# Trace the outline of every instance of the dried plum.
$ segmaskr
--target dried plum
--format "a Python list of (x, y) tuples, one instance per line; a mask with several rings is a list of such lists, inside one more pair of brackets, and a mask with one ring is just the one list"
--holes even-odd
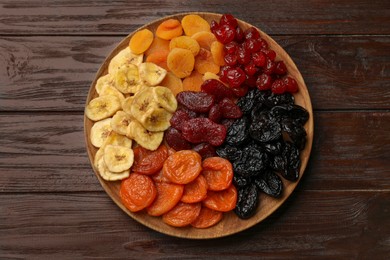
[(274, 197), (278, 197), (282, 194), (283, 188), (283, 184), (279, 176), (273, 172), (271, 171), (267, 171), (254, 180), (259, 189), (265, 193), (269, 195)]
[[(257, 100), (256, 95), (258, 93), (259, 93), (257, 89), (252, 89), (254, 90), (249, 91), (247, 95), (243, 97), (240, 98), (237, 103), (241, 110), (244, 114), (250, 114)], [(260, 104), (262, 103), (257, 103)]]
[(240, 148), (236, 146), (232, 146), (225, 144), (224, 145), (217, 148), (216, 151), (217, 155), (228, 160), (232, 162), (241, 158), (242, 152), (241, 148)]
[(286, 164), (286, 168), (281, 173), (284, 178), (291, 181), (296, 181), (299, 177), (300, 159), (299, 154), (299, 150), (294, 144), (287, 142), (282, 153), (282, 157), (284, 158)]
[(294, 99), (293, 95), (287, 92), (286, 92), (282, 94), (276, 94), (272, 93), (264, 100), (264, 104), (267, 106), (271, 108), (278, 105), (287, 104), (294, 104)]
[(254, 176), (259, 174), (267, 168), (269, 164), (269, 160), (268, 156), (258, 145), (250, 144), (243, 149), (241, 157), (237, 160), (233, 162), (233, 168), (234, 172), (238, 174), (243, 176), (248, 177)]
[(268, 153), (274, 155), (280, 154), (282, 150), (283, 144), (282, 146), (283, 139), (279, 139), (279, 140), (273, 142), (267, 143), (265, 143), (261, 144), (263, 149)]
[(233, 182), (236, 187), (243, 187), (247, 186), (250, 182), (251, 181), (250, 179), (243, 176), (242, 176), (235, 174), (233, 178)]
[(303, 126), (299, 123), (290, 118), (284, 118), (281, 122), (282, 131), (288, 134), (289, 137), (292, 142), (297, 146), (299, 150), (303, 149), (306, 143), (306, 132)]
[(236, 206), (234, 210), (237, 216), (243, 219), (245, 219), (249, 218), (254, 215), (258, 206), (259, 202), (259, 190), (255, 183), (253, 183), (249, 185), (249, 186), (241, 188), (238, 189), (238, 198)]
[(307, 121), (309, 119), (309, 115), (308, 111), (304, 108), (298, 105), (294, 105), (296, 104), (292, 105), (290, 111), (289, 116), (296, 121), (302, 125), (304, 125)]
[(243, 143), (248, 139), (249, 135), (249, 119), (245, 116), (244, 116), (237, 120), (228, 128), (226, 136), (226, 142), (230, 145), (239, 145)]
[(260, 142), (266, 143), (269, 142), (274, 141), (280, 138), (281, 136), (281, 127), (280, 123), (272, 118), (271, 118), (265, 116), (261, 117), (257, 117), (252, 123), (249, 129), (249, 133), (252, 138)]

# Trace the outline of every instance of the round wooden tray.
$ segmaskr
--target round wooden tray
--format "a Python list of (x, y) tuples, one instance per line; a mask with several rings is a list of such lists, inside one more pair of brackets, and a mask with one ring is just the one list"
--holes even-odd
[[(263, 38), (267, 41), (269, 45), (277, 54), (277, 60), (283, 60), (288, 68), (288, 73), (298, 82), (299, 88), (299, 92), (294, 95), (296, 103), (306, 108), (310, 115), (309, 119), (305, 126), (307, 133), (307, 141), (305, 149), (301, 153), (301, 159), (300, 178), (295, 182), (290, 182), (283, 179), (284, 189), (282, 196), (277, 199), (271, 197), (264, 194), (260, 195), (260, 204), (255, 215), (249, 219), (245, 220), (239, 219), (233, 212), (225, 213), (223, 219), (215, 226), (205, 229), (198, 229), (191, 227), (177, 228), (166, 225), (161, 219), (161, 217), (153, 217), (144, 212), (133, 213), (127, 210), (121, 202), (119, 195), (119, 191), (120, 181), (112, 182), (108, 182), (101, 178), (93, 164), (95, 154), (98, 150), (90, 143), (90, 132), (93, 122), (84, 115), (84, 128), (85, 138), (89, 159), (96, 176), (104, 189), (114, 202), (125, 212), (131, 217), (140, 223), (152, 229), (168, 235), (184, 238), (195, 239), (205, 239), (216, 238), (231, 235), (249, 228), (265, 219), (284, 203), (296, 187), (304, 172), (311, 152), (313, 137), (313, 118), (312, 107), (308, 90), (300, 73), (296, 66), (288, 54), (270, 37), (265, 33), (259, 30)], [(98, 71), (91, 85), (86, 102), (88, 104), (90, 100), (98, 96), (95, 87), (97, 79), (101, 76), (107, 74), (108, 65), (111, 59), (121, 50), (128, 46), (129, 40), (135, 32), (133, 32), (120, 42), (118, 46), (110, 53)], [(189, 13), (182, 13), (164, 17), (145, 25), (138, 29), (139, 30), (146, 28), (154, 32), (159, 24), (166, 19), (173, 18), (180, 20)], [(214, 13), (198, 12), (190, 14), (198, 14), (210, 23), (213, 20), (219, 21), (221, 15)], [(252, 26), (245, 22), (238, 20), (240, 26), (244, 30)]]

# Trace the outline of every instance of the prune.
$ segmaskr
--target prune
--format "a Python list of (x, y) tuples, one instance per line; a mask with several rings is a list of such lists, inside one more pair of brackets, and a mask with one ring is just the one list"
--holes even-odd
[(282, 153), (282, 157), (284, 158), (286, 164), (286, 168), (281, 173), (284, 178), (291, 181), (296, 181), (299, 177), (300, 160), (298, 148), (294, 146), (294, 144), (287, 142), (286, 143), (284, 149)]
[(249, 119), (245, 116), (244, 116), (237, 120), (228, 128), (226, 136), (226, 142), (230, 145), (238, 145), (242, 144), (248, 139), (249, 135)]
[(235, 174), (233, 177), (233, 182), (236, 187), (243, 187), (247, 186), (250, 182), (250, 179), (243, 176), (242, 176)]
[(301, 150), (305, 147), (306, 141), (306, 132), (303, 126), (299, 123), (289, 118), (284, 118), (281, 122), (282, 131), (288, 134), (289, 137), (293, 143), (297, 146), (299, 150)]
[(259, 190), (255, 183), (251, 183), (248, 187), (239, 188), (238, 191), (238, 197), (236, 206), (234, 210), (235, 214), (239, 217), (243, 219), (245, 219), (249, 218), (254, 215), (258, 206), (259, 202)]
[(296, 121), (302, 125), (304, 125), (307, 121), (309, 118), (309, 114), (307, 110), (300, 106), (295, 104), (291, 106), (291, 108), (289, 112), (289, 116)]
[(235, 95), (231, 88), (226, 87), (224, 84), (219, 81), (215, 79), (210, 79), (205, 81), (204, 81), (201, 86), (201, 90), (209, 94), (214, 95), (215, 99), (219, 100), (220, 99), (227, 97), (228, 98), (233, 98), (236, 96)]
[(180, 104), (195, 112), (198, 112), (203, 113), (208, 112), (213, 105), (214, 103), (214, 96), (204, 92), (187, 91), (183, 91), (183, 92), (178, 93), (176, 97), (179, 104)]
[(221, 110), (220, 112), (220, 107), (217, 103), (216, 105), (213, 105), (209, 111), (208, 116), (209, 119), (216, 123), (219, 123), (222, 117)]
[(243, 114), (241, 110), (232, 100), (228, 98), (224, 98), (218, 103), (222, 117), (226, 118), (230, 118), (235, 119), (242, 117), (242, 113)]
[(279, 120), (280, 120), (289, 116), (290, 113), (289, 112), (291, 109), (291, 105), (278, 105), (280, 106), (275, 106), (271, 108), (270, 112), (270, 116), (275, 118)]
[(224, 142), (226, 135), (226, 127), (223, 125), (217, 124), (207, 118), (195, 118), (189, 120), (184, 123), (182, 133), (184, 138), (188, 141), (192, 143), (201, 143), (205, 142), (209, 143), (214, 146), (220, 146)]
[(266, 171), (265, 173), (256, 178), (254, 182), (258, 187), (259, 189), (265, 193), (274, 197), (278, 197), (281, 195), (283, 188), (283, 184), (279, 176), (274, 173), (274, 172), (270, 171)]
[(276, 121), (271, 118), (268, 118), (264, 116), (265, 117), (258, 117), (254, 120), (250, 126), (249, 131), (251, 137), (257, 141), (265, 143), (277, 140), (281, 137), (281, 127), (280, 123)]
[(263, 143), (261, 144), (263, 149), (268, 153), (274, 155), (280, 154), (282, 150), (283, 145), (282, 144), (283, 140), (276, 140), (278, 141), (267, 143)]
[(266, 153), (261, 150), (260, 146), (254, 144), (250, 144), (242, 150), (242, 156), (237, 160), (233, 162), (233, 166), (234, 172), (238, 174), (243, 176), (248, 177), (254, 176), (259, 174), (267, 168), (269, 164), (269, 159)]
[(257, 91), (256, 90), (252, 90), (248, 92), (246, 96), (240, 98), (237, 103), (238, 107), (240, 107), (241, 111), (245, 114), (250, 114), (256, 102), (256, 95)]
[(192, 149), (197, 152), (201, 155), (202, 159), (205, 159), (209, 157), (213, 157), (217, 155), (214, 147), (208, 143), (202, 143), (193, 147)]
[(240, 148), (236, 146), (232, 146), (225, 144), (223, 145), (218, 147), (216, 150), (217, 155), (228, 160), (232, 162), (241, 158), (242, 152), (241, 148)]
[(165, 133), (164, 137), (168, 145), (177, 151), (182, 150), (186, 150), (191, 149), (191, 145), (183, 136), (178, 130), (172, 127), (170, 127)]
[(170, 120), (170, 122), (171, 126), (181, 131), (182, 129), (183, 124), (191, 118), (185, 111), (179, 110), (175, 112)]
[(267, 96), (264, 102), (265, 105), (271, 108), (278, 105), (287, 104), (294, 104), (294, 99), (293, 95), (287, 92), (286, 92), (282, 94), (276, 94), (272, 93), (271, 95)]
[(275, 171), (278, 172), (283, 172), (287, 168), (286, 163), (286, 162), (285, 158), (281, 155), (277, 154), (279, 155), (275, 155), (270, 161), (270, 168)]

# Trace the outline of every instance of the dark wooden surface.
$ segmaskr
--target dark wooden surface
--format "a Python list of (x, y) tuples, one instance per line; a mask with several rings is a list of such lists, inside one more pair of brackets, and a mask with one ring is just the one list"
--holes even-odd
[[(69, 0), (45, 1), (28, 1), (0, 0), (0, 259), (74, 259), (108, 258), (181, 259), (218, 258), (225, 259), (250, 258), (273, 259), (388, 259), (390, 252), (390, 7), (390, 2), (382, 0), (254, 1), (186, 1), (73, 1)], [(257, 26), (270, 35), (289, 53), (303, 74), (312, 99), (315, 125), (313, 148), (310, 161), (302, 181), (287, 202), (265, 221), (248, 230), (229, 237), (207, 241), (178, 239), (155, 232), (137, 223), (120, 210), (103, 191), (89, 164), (83, 137), (83, 109), (89, 86), (105, 57), (124, 36), (141, 25), (166, 15), (187, 11), (231, 12), (239, 18)]]

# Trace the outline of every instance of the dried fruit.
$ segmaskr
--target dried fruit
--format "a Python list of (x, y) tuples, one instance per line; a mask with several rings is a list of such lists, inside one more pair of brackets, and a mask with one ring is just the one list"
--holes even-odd
[(214, 146), (219, 146), (224, 142), (226, 135), (226, 129), (224, 125), (217, 124), (207, 118), (195, 118), (189, 120), (184, 123), (183, 128), (182, 134), (185, 139), (192, 143), (201, 143), (205, 142), (209, 143)]
[(208, 112), (213, 105), (214, 103), (214, 98), (213, 96), (203, 92), (185, 91), (184, 91), (180, 93), (176, 96), (178, 103), (193, 111), (203, 113)]

